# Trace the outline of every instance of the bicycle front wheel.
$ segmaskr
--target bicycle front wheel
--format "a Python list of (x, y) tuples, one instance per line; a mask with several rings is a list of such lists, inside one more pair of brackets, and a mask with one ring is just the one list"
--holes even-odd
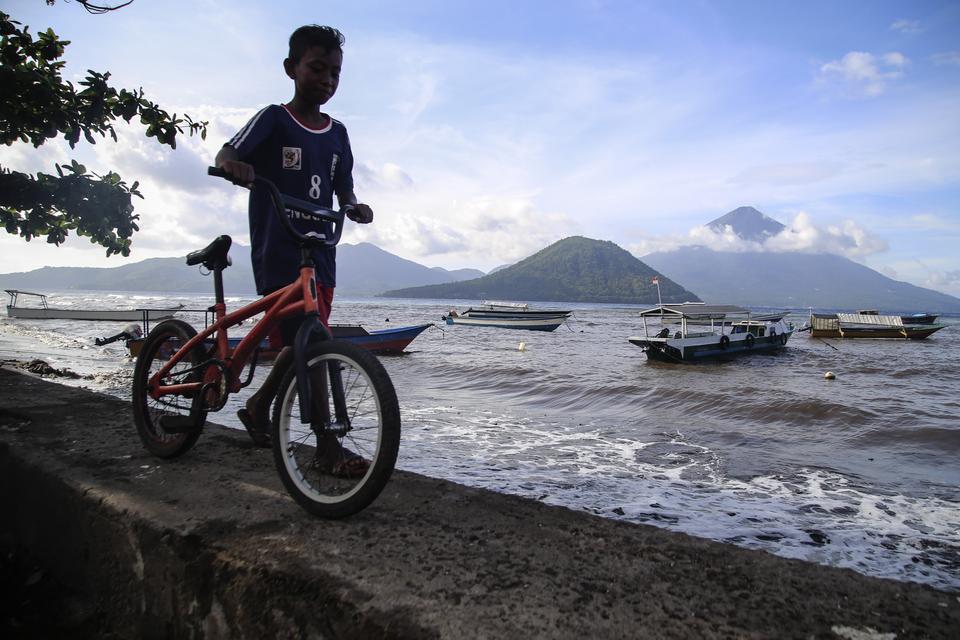
[[(312, 514), (326, 518), (342, 518), (358, 512), (370, 504), (381, 493), (393, 471), (399, 448), (401, 425), (397, 396), (389, 376), (379, 360), (362, 348), (342, 341), (327, 340), (309, 345), (307, 352), (308, 374), (311, 380), (312, 424), (302, 424), (295, 364), (291, 364), (283, 377), (274, 408), (271, 427), (275, 463), (285, 487), (298, 504)], [(342, 388), (343, 403), (334, 401), (339, 392)]]

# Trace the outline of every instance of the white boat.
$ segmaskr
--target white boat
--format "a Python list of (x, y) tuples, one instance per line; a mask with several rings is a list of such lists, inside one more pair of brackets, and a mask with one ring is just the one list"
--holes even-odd
[[(25, 319), (58, 319), (96, 321), (108, 321), (129, 322), (133, 321), (148, 322), (171, 317), (183, 308), (183, 304), (175, 308), (163, 309), (129, 309), (123, 310), (101, 309), (79, 309), (60, 307), (49, 307), (45, 294), (29, 292), (13, 289), (5, 289), (10, 296), (10, 302), (7, 306), (7, 317)], [(20, 296), (34, 296), (38, 301), (38, 306), (18, 306)]]
[(711, 305), (687, 302), (680, 304), (663, 304), (640, 312), (644, 334), (627, 338), (629, 342), (642, 348), (649, 359), (671, 362), (686, 362), (714, 358), (723, 358), (784, 348), (794, 331), (793, 325), (784, 321), (783, 314), (764, 314), (754, 317), (749, 309), (732, 305)]
[(565, 322), (572, 312), (568, 310), (532, 309), (527, 304), (503, 302), (484, 302), (477, 306), (469, 308), (460, 314), (454, 308), (441, 318), (449, 325), (457, 324), (474, 326), (547, 331), (552, 331)]

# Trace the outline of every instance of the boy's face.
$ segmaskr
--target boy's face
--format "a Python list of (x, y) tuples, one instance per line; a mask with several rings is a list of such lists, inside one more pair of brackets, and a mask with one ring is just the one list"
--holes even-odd
[(284, 67), (288, 76), (295, 81), (295, 87), (296, 95), (312, 104), (323, 105), (334, 95), (338, 87), (342, 63), (342, 52), (338, 50), (327, 50), (321, 47), (309, 47), (297, 62), (293, 63), (289, 58), (284, 60)]

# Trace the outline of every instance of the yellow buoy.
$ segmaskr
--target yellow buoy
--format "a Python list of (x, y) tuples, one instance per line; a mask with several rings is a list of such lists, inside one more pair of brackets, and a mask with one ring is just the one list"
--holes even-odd
[(525, 342), (520, 342), (518, 346), (518, 350), (522, 352), (525, 351)]
[(832, 380), (836, 378), (835, 374), (831, 371), (827, 371), (824, 375), (824, 379), (828, 380)]

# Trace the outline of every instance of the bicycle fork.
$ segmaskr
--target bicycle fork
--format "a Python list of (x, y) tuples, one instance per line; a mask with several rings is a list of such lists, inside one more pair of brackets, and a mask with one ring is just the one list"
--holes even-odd
[(314, 416), (314, 411), (319, 405), (314, 402), (314, 384), (308, 368), (307, 348), (316, 333), (324, 340), (331, 340), (332, 336), (327, 328), (320, 320), (317, 312), (308, 312), (296, 335), (294, 343), (294, 352), (298, 391), (301, 424), (310, 424), (316, 430), (315, 421), (319, 421), (320, 429), (326, 429), (329, 416), (327, 414), (327, 388), (332, 393), (334, 405), (334, 421), (341, 429), (349, 430), (349, 419), (346, 407), (346, 401), (341, 369), (331, 361), (325, 376), (329, 376), (329, 387), (325, 382), (319, 390), (323, 408), (318, 416)]

